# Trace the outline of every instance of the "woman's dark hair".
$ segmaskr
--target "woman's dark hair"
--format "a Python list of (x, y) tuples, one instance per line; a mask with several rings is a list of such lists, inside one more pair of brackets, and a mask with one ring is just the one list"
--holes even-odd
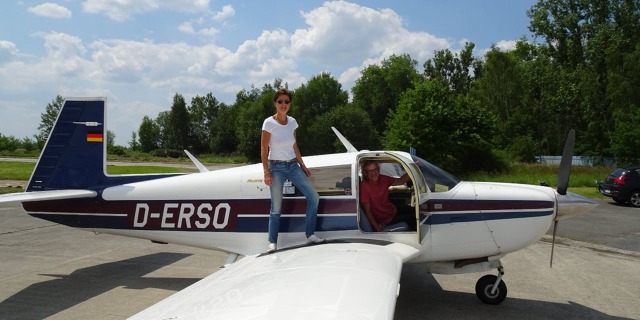
[(292, 95), (288, 89), (282, 88), (276, 91), (273, 97), (273, 102), (277, 101), (278, 97), (281, 95), (287, 95), (289, 100), (291, 101), (292, 99)]

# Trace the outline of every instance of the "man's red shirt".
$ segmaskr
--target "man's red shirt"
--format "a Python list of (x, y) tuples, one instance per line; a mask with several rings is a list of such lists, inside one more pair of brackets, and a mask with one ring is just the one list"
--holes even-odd
[(383, 175), (380, 175), (376, 183), (366, 178), (360, 185), (360, 203), (369, 203), (371, 211), (378, 223), (388, 224), (397, 215), (397, 209), (389, 200), (389, 187), (395, 184), (395, 178)]

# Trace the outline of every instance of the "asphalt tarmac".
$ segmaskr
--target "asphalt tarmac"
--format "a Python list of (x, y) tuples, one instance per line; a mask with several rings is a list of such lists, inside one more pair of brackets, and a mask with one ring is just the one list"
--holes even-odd
[[(588, 214), (559, 223), (553, 267), (549, 267), (551, 244), (548, 236), (532, 246), (503, 258), (505, 273), (504, 279), (508, 288), (508, 298), (500, 305), (485, 305), (476, 298), (474, 291), (475, 282), (484, 274), (446, 275), (432, 275), (425, 273), (423, 265), (405, 265), (401, 279), (401, 288), (396, 307), (395, 319), (634, 319), (640, 319), (640, 209), (604, 203)], [(125, 319), (214, 272), (225, 262), (227, 255), (221, 252), (171, 245), (154, 244), (148, 241), (108, 235), (98, 235), (33, 218), (15, 208), (0, 208), (0, 319)]]

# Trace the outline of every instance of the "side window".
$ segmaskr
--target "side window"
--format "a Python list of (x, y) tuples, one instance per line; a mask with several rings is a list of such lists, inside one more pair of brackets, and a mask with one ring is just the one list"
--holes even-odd
[(351, 166), (349, 165), (341, 165), (339, 166), (317, 167), (311, 169), (312, 173), (310, 180), (316, 189), (320, 196), (329, 196), (352, 195)]

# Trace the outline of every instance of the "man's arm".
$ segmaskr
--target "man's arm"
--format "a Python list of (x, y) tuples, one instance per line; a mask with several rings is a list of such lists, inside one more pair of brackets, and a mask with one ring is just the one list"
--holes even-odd
[(409, 175), (405, 173), (404, 175), (399, 178), (395, 178), (393, 186), (394, 185), (399, 185), (406, 184), (410, 179)]

